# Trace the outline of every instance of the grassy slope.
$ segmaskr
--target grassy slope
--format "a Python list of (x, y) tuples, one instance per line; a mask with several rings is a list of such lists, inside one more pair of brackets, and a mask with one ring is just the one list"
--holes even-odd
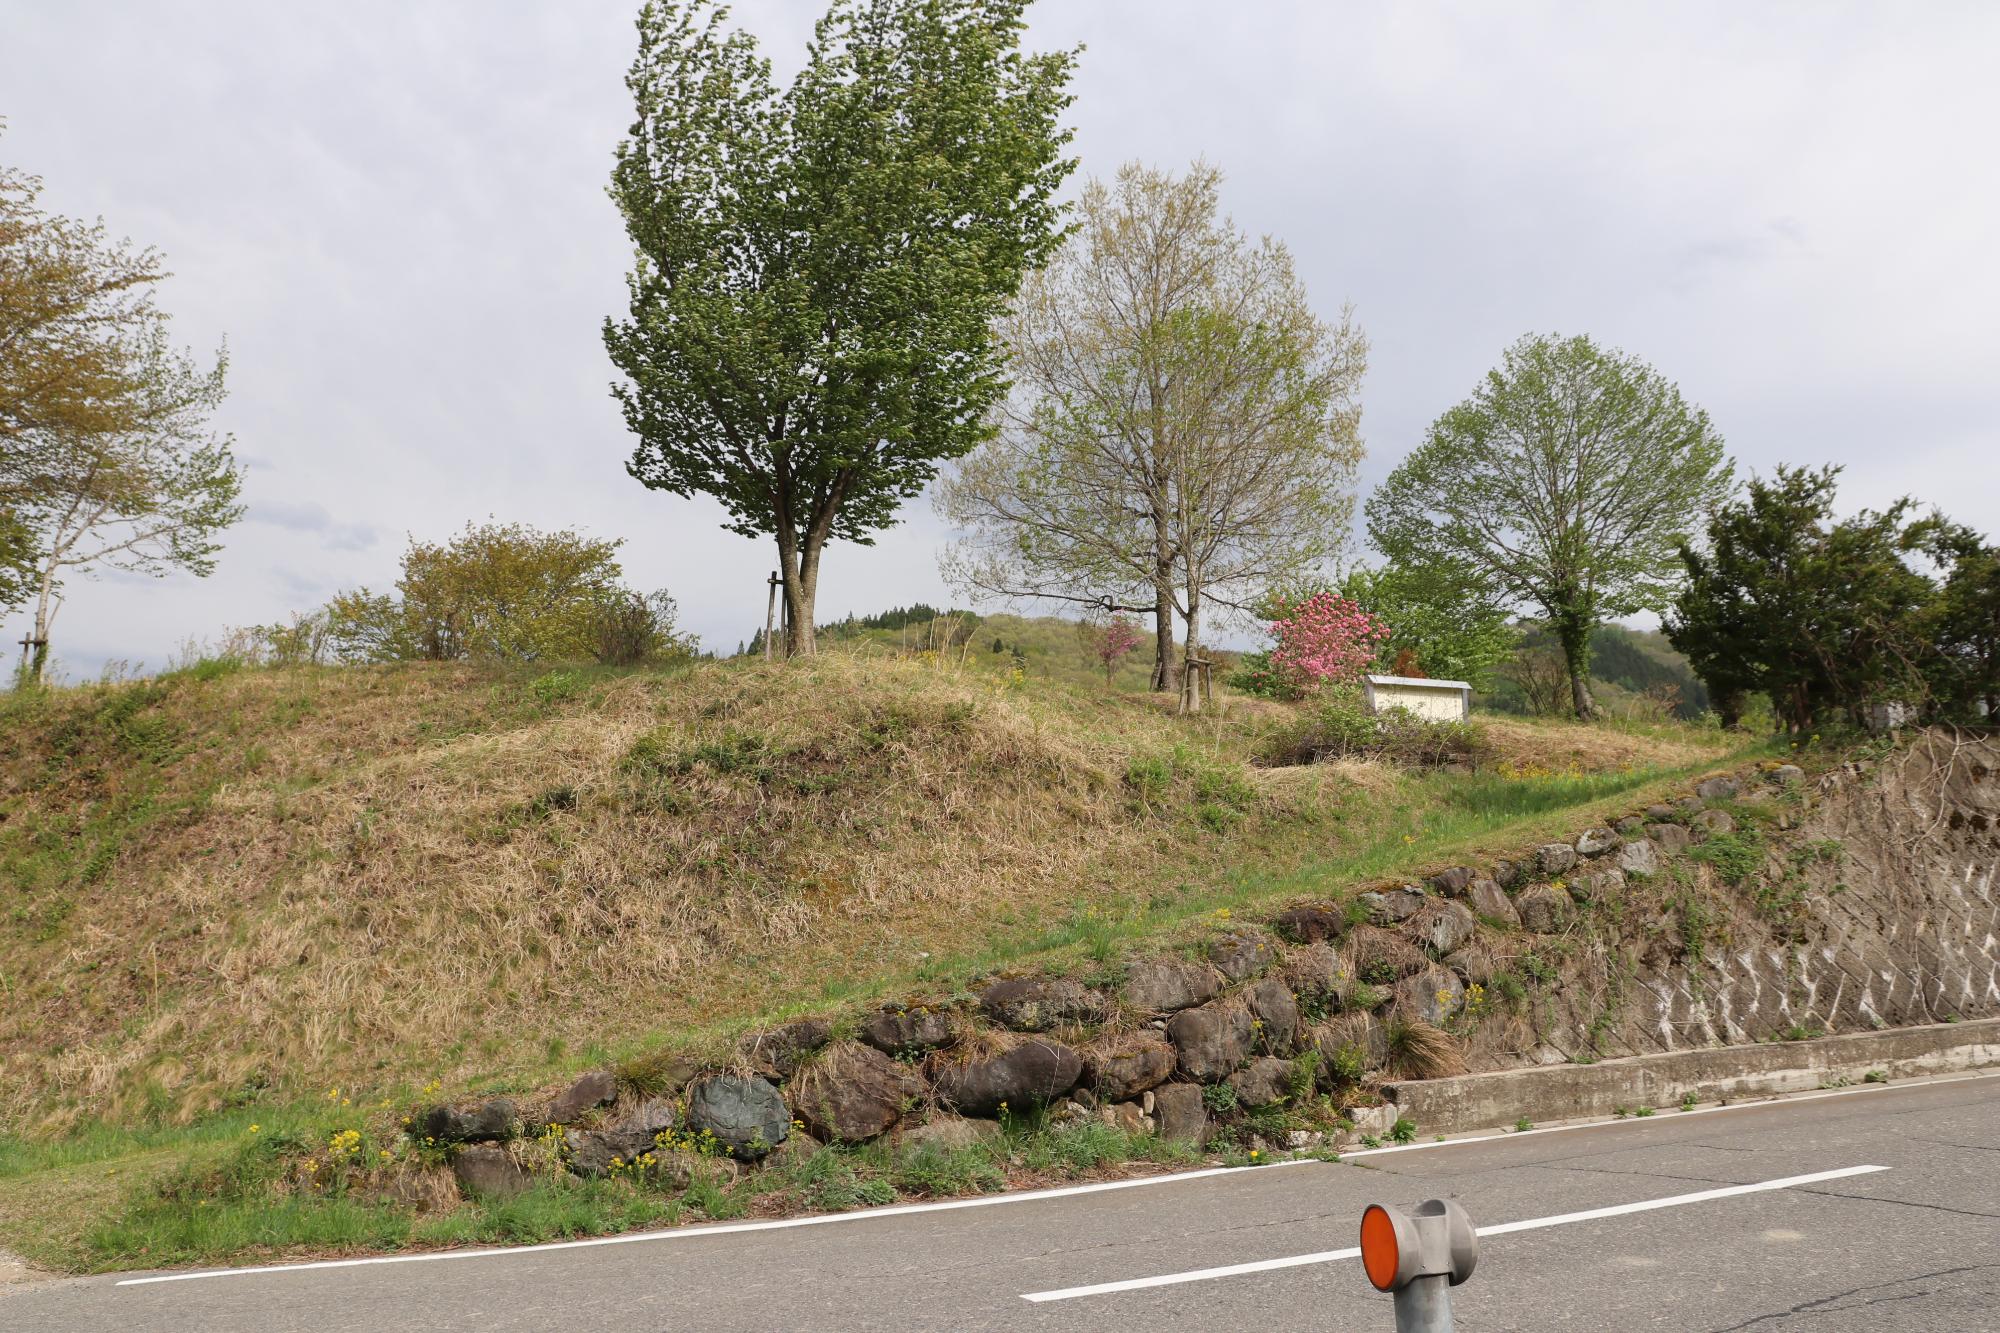
[(668, 1044), (713, 1049), (754, 1020), (877, 997), (954, 994), (985, 970), (1104, 963), (1213, 918), (1540, 839), (1728, 756), (1721, 737), (1671, 729), (1595, 729), (1494, 719), (1491, 734), (1512, 775), (1412, 775), (1364, 765), (1257, 771), (1244, 761), (1286, 709), (1240, 700), (1224, 718), (1174, 719), (1148, 697), (976, 669), (839, 654), (805, 667), (709, 663), (680, 673), (523, 673), (456, 667), (260, 672), (191, 671), (165, 680), (7, 700), (0, 716), (0, 961), (8, 1001), (0, 1018), (0, 1105), (17, 1139), (0, 1141), (0, 1241), (78, 1263), (79, 1223), (113, 1187), (207, 1153), (255, 1120), (304, 1115), (328, 1085), (399, 1097), (433, 1077), (452, 1089), (533, 1087), (576, 1067)]

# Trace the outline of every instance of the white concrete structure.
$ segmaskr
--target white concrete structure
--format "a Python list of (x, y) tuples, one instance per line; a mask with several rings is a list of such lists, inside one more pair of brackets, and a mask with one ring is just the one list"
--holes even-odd
[(1365, 698), (1370, 711), (1378, 713), (1394, 707), (1400, 707), (1421, 718), (1432, 721), (1465, 721), (1469, 719), (1471, 686), (1466, 682), (1380, 675), (1368, 675), (1363, 677)]

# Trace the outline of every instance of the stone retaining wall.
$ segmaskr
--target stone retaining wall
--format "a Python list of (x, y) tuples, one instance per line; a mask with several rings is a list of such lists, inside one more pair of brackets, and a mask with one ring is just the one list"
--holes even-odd
[[(1431, 1133), (1495, 1111), (1444, 1110), (1463, 1072), (1563, 1064), (1581, 1072), (1536, 1103), (1540, 1115), (1593, 1114), (1617, 1079), (1581, 1071), (1600, 1060), (2000, 1014), (2000, 912), (1993, 881), (2000, 832), (2000, 749), (1935, 733), (1875, 764), (1854, 762), (1812, 779), (1790, 764), (1704, 780), (1683, 798), (1487, 865), (1446, 866), (1422, 881), (1378, 885), (1344, 900), (1298, 903), (1262, 922), (1229, 923), (1186, 952), (1132, 959), (1091, 977), (993, 976), (966, 996), (797, 1021), (747, 1036), (726, 1068), (657, 1066), (626, 1084), (601, 1071), (546, 1099), (427, 1109), (411, 1132), (458, 1149), (460, 1183), (473, 1192), (504, 1192), (526, 1179), (507, 1141), (533, 1135), (556, 1143), (566, 1168), (589, 1176), (692, 1148), (753, 1163), (804, 1134), (819, 1142), (965, 1145), (997, 1130), (996, 1117), (1031, 1108), (1202, 1145), (1219, 1132), (1277, 1149), (1322, 1142), (1330, 1111), (1351, 1134), (1382, 1133), (1405, 1111)], [(1299, 1124), (1274, 1143), (1244, 1137), (1243, 1124)], [(1412, 1077), (1445, 1079), (1429, 1100)], [(1786, 1045), (1769, 1058), (1781, 1065), (1804, 1047)], [(1313, 1105), (1320, 1120), (1279, 1114)]]

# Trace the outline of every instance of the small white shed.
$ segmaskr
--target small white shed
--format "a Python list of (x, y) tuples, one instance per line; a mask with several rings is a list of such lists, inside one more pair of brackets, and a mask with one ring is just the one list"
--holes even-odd
[(1432, 721), (1456, 722), (1469, 720), (1471, 687), (1468, 682), (1382, 675), (1367, 675), (1363, 677), (1365, 699), (1370, 712), (1378, 713), (1390, 708), (1401, 707), (1418, 717)]

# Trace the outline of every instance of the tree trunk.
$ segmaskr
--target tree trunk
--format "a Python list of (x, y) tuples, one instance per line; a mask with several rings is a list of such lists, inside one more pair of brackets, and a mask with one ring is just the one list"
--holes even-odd
[(1724, 730), (1733, 730), (1741, 724), (1745, 700), (1744, 691), (1731, 689), (1718, 691), (1712, 693), (1712, 701), (1717, 712), (1720, 724)]
[(822, 544), (809, 534), (804, 542), (787, 541), (781, 532), (779, 541), (781, 565), (782, 590), (786, 611), (785, 641), (787, 658), (816, 655), (815, 624), (814, 620), (818, 570)]
[(1590, 650), (1589, 641), (1592, 626), (1588, 618), (1575, 611), (1564, 611), (1552, 617), (1564, 655), (1566, 670), (1569, 678), (1573, 710), (1579, 721), (1595, 721), (1597, 715), (1594, 700), (1589, 687)]
[(1156, 657), (1151, 689), (1155, 692), (1166, 692), (1174, 683), (1174, 609), (1169, 578), (1162, 577), (1156, 580), (1156, 605), (1154, 610), (1156, 627)]
[(51, 568), (44, 571), (39, 582), (32, 635), (34, 641), (25, 665), (25, 683), (39, 686), (44, 683), (49, 658), (53, 619), (60, 608), (62, 598), (55, 596), (55, 571)]
[(1199, 714), (1202, 706), (1201, 692), (1202, 670), (1196, 663), (1200, 660), (1199, 639), (1200, 594), (1198, 586), (1191, 579), (1187, 594), (1188, 609), (1185, 624), (1184, 665), (1181, 677), (1179, 712), (1184, 715)]

